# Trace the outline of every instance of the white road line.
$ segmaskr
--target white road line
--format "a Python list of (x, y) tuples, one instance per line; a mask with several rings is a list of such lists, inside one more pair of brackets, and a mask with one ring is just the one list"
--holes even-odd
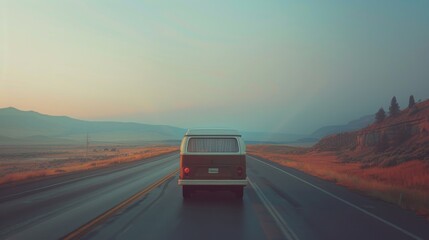
[(367, 211), (368, 210), (363, 209), (356, 205), (333, 194), (307, 181), (301, 178), (300, 178), (293, 174), (289, 173), (284, 170), (270, 164), (264, 162), (253, 157), (248, 156), (251, 158), (261, 163), (271, 167), (280, 171), (306, 184), (316, 189), (349, 206), (385, 224), (393, 228), (414, 239), (419, 240), (423, 240), (422, 238), (417, 236), (402, 228), (392, 223), (391, 222), (381, 218), (372, 213)]
[(281, 214), (276, 210), (272, 204), (265, 195), (256, 183), (253, 183), (249, 177), (248, 180), (250, 184), (259, 198), (273, 218), (286, 239), (291, 240), (300, 240), (288, 225), (286, 221), (282, 218)]
[[(94, 177), (105, 175), (107, 173), (97, 173), (95, 174), (94, 174), (86, 176), (79, 178), (75, 178), (70, 180), (57, 183), (42, 187), (21, 192), (5, 196), (0, 198), (0, 201), (3, 201), (5, 199), (11, 198), (22, 195), (27, 194), (32, 192), (36, 192), (41, 190), (51, 188), (57, 186), (66, 184), (83, 180)], [(129, 168), (129, 166), (125, 166), (117, 169), (115, 169), (115, 172), (124, 170), (125, 169)], [(136, 167), (146, 163), (147, 162), (143, 162), (138, 164), (132, 167)], [(174, 155), (172, 156), (170, 156), (162, 159), (167, 159), (178, 156)]]

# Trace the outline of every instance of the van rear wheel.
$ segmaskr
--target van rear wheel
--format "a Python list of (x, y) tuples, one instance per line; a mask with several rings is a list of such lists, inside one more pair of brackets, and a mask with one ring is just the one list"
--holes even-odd
[(189, 199), (191, 195), (192, 191), (193, 190), (189, 187), (191, 186), (182, 186), (182, 195), (184, 199)]

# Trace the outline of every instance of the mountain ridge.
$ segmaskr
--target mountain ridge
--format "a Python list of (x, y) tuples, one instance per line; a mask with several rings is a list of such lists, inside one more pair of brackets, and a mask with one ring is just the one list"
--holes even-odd
[(311, 135), (313, 137), (317, 138), (321, 138), (338, 133), (352, 131), (360, 129), (364, 127), (366, 127), (374, 122), (375, 118), (374, 119), (374, 114), (369, 114), (371, 115), (366, 115), (359, 118), (350, 121), (346, 124), (338, 125), (331, 125), (322, 127), (314, 131)]
[(0, 109), (0, 134), (3, 138), (0, 142), (4, 144), (8, 142), (8, 139), (13, 142), (34, 143), (44, 143), (55, 142), (55, 138), (60, 142), (82, 142), (88, 133), (92, 141), (99, 142), (120, 142), (159, 141), (175, 139), (180, 139), (185, 131), (185, 129), (164, 125), (153, 125), (140, 123), (126, 122), (102, 121), (89, 121), (76, 119), (66, 116), (53, 116), (32, 111), (22, 111), (13, 107), (9, 107)]
[[(53, 143), (64, 144), (81, 144), (86, 141), (87, 133), (92, 142), (107, 143), (135, 143), (155, 141), (180, 141), (187, 129), (166, 125), (159, 125), (131, 122), (99, 121), (94, 121), (82, 120), (66, 116), (56, 116), (45, 114), (30, 110), (26, 111), (20, 110), (14, 107), (8, 107), (6, 108), (0, 108), (0, 144), (49, 144)], [(360, 120), (368, 117), (368, 115), (343, 125), (333, 125), (320, 128), (311, 135), (267, 132), (247, 131), (242, 131), (243, 138), (249, 143), (267, 143), (280, 144), (311, 145), (315, 143), (322, 137), (329, 133), (345, 130), (349, 131), (357, 126), (367, 123)]]

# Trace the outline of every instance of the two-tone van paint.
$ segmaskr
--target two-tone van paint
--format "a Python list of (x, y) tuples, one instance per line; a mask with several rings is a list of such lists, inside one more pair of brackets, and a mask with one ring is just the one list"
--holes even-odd
[(180, 174), (178, 184), (182, 186), (182, 194), (185, 199), (190, 197), (196, 190), (232, 190), (238, 198), (243, 198), (243, 187), (247, 185), (246, 164), (246, 147), (239, 133), (233, 130), (217, 129), (189, 129), (183, 137), (180, 149)]

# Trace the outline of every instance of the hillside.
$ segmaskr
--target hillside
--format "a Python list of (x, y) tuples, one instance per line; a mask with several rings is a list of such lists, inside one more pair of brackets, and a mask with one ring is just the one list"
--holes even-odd
[(375, 165), (388, 166), (396, 165), (400, 163), (412, 160), (420, 160), (429, 161), (429, 100), (419, 103), (412, 109), (407, 108), (401, 111), (399, 116), (386, 118), (382, 123), (374, 123), (367, 127), (357, 131), (341, 133), (326, 137), (320, 140), (313, 148), (319, 151), (335, 151), (339, 152), (342, 160), (349, 162), (359, 161), (365, 164), (364, 166), (371, 166)]
[(311, 148), (298, 148), (282, 145), (259, 145), (249, 146), (247, 150), (249, 154), (258, 156), (289, 167), (295, 168), (318, 177), (325, 179), (358, 191), (369, 196), (375, 197), (399, 206), (416, 212), (429, 218), (429, 104), (429, 100), (416, 104), (412, 109), (404, 109), (397, 117), (389, 117), (379, 123), (374, 123), (359, 130), (331, 135), (323, 138)]
[(350, 121), (346, 124), (340, 125), (334, 125), (322, 127), (318, 129), (311, 134), (311, 136), (317, 138), (321, 138), (334, 134), (362, 129), (362, 128), (366, 127), (374, 122), (374, 115), (367, 115), (355, 120)]
[(185, 131), (184, 129), (162, 125), (153, 125), (137, 123), (114, 122), (92, 121), (85, 121), (63, 116), (52, 116), (30, 111), (23, 111), (13, 108), (4, 108), (0, 110), (0, 144), (47, 144), (55, 143), (59, 144), (74, 143), (81, 143), (86, 140), (86, 135), (88, 132), (91, 141), (99, 142), (122, 143), (128, 142), (151, 141), (178, 140), (182, 137)]

